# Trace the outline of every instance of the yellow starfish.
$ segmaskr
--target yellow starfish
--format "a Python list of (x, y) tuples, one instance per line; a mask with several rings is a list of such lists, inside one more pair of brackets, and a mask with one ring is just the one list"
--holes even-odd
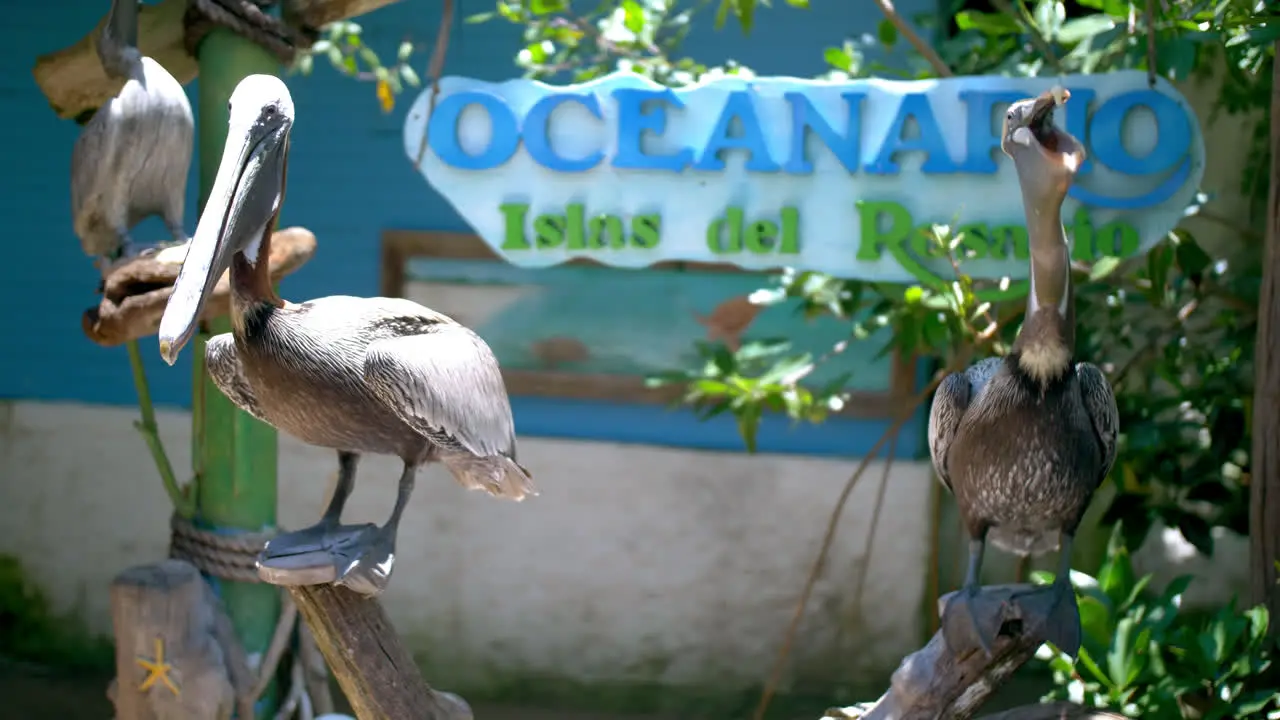
[(155, 660), (149, 660), (140, 656), (136, 658), (136, 662), (143, 668), (148, 671), (148, 675), (139, 687), (139, 692), (144, 692), (151, 688), (158, 681), (163, 683), (176, 697), (180, 697), (180, 690), (171, 678), (169, 674), (172, 669), (172, 665), (164, 660), (164, 643), (162, 637), (156, 637), (154, 642), (155, 650)]

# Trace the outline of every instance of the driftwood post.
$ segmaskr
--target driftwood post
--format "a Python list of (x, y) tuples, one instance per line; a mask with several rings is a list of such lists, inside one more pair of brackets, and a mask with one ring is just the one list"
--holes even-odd
[(179, 560), (169, 560), (131, 568), (118, 575), (111, 587), (111, 608), (116, 647), (117, 678), (110, 693), (120, 720), (230, 720), (233, 710), (252, 713), (252, 702), (243, 702), (253, 687), (253, 679), (233, 631), (214, 594), (193, 565)]
[(341, 585), (290, 586), (289, 591), (303, 618), (313, 634), (329, 666), (360, 720), (472, 720), (472, 713), (466, 702), (451, 693), (434, 691), (421, 676), (410, 653), (404, 648), (378, 600), (364, 597)]
[[(1017, 669), (1031, 659), (1044, 641), (1043, 629), (1046, 618), (1028, 615), (1012, 596), (1015, 592), (1028, 590), (1028, 585), (985, 586), (981, 591), (992, 600), (1000, 599), (1002, 626), (989, 657), (977, 646), (955, 650), (948, 647), (940, 629), (923, 649), (905, 657), (892, 677), (890, 690), (876, 702), (866, 707), (835, 708), (827, 711), (825, 718), (871, 720), (966, 720), (975, 716), (977, 712)], [(1112, 714), (1063, 703), (1056, 705), (1035, 705), (986, 717), (990, 720), (1086, 720), (1122, 717)], [(953, 593), (949, 593), (938, 600), (940, 614)], [(983, 606), (996, 607), (996, 602), (984, 602)]]

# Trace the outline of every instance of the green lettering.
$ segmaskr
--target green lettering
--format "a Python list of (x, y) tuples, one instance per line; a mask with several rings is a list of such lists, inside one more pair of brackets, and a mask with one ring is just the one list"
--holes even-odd
[(1095, 239), (1095, 233), (1091, 223), (1089, 213), (1084, 207), (1079, 207), (1073, 216), (1070, 230), (1072, 241), (1072, 259), (1077, 261), (1092, 262), (1098, 255)]
[(1000, 258), (1012, 257), (1018, 260), (1030, 260), (1027, 229), (1021, 225), (1007, 225), (997, 227), (992, 230), (992, 241), (993, 255)]
[(612, 215), (599, 215), (592, 218), (590, 222), (590, 236), (587, 244), (594, 249), (603, 249), (607, 248), (622, 249), (626, 247), (626, 237), (621, 219)]
[(657, 214), (633, 216), (631, 226), (632, 233), (631, 242), (634, 246), (643, 249), (654, 249), (660, 244), (661, 217)]
[(799, 211), (793, 207), (786, 207), (781, 210), (782, 229), (779, 253), (792, 255), (799, 254)]
[(502, 246), (502, 250), (529, 250), (530, 246), (524, 232), (525, 218), (530, 205), (519, 203), (503, 203), (499, 207), (504, 219), (504, 238)]
[[(731, 206), (725, 210), (725, 217), (714, 220), (708, 228), (706, 240), (708, 248), (714, 253), (721, 254), (737, 253), (742, 251), (743, 213), (741, 208)], [(724, 237), (723, 229), (727, 229), (728, 238)]]
[(566, 206), (564, 210), (567, 221), (564, 230), (564, 235), (569, 241), (568, 250), (587, 250), (586, 235), (586, 211), (582, 209), (582, 203), (573, 203)]
[(549, 249), (559, 247), (564, 241), (565, 217), (558, 215), (547, 214), (537, 216), (534, 221), (534, 229), (536, 246), (540, 249)]
[[(859, 213), (861, 238), (857, 255), (858, 260), (879, 260), (883, 250), (887, 250), (908, 273), (925, 285), (936, 288), (944, 285), (943, 281), (920, 262), (909, 250), (908, 245), (918, 245), (922, 239), (920, 229), (913, 227), (911, 218), (907, 210), (898, 203), (859, 201), (855, 203)], [(888, 217), (889, 227), (884, 232), (880, 231), (882, 214)]]
[(962, 235), (957, 251), (958, 257), (962, 259), (983, 259), (989, 257), (992, 253), (990, 232), (986, 225), (974, 223), (959, 227), (956, 232)]
[(1098, 247), (1096, 256), (1109, 255), (1124, 258), (1130, 257), (1138, 251), (1139, 245), (1138, 234), (1134, 228), (1124, 223), (1117, 221), (1104, 225), (1096, 231)]
[(778, 232), (777, 224), (769, 220), (758, 220), (750, 224), (747, 228), (744, 239), (745, 248), (755, 254), (767, 254), (771, 252)]
[[(857, 260), (872, 261), (879, 260), (886, 245), (892, 248), (900, 244), (911, 230), (911, 219), (906, 209), (896, 203), (888, 202), (858, 201), (854, 205), (859, 211), (860, 225), (860, 241), (856, 256)], [(889, 229), (882, 234), (880, 230), (882, 213), (889, 220)]]

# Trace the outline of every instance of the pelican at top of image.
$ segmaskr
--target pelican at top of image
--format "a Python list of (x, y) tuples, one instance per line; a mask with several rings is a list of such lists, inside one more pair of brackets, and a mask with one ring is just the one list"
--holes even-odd
[[(180, 261), (188, 239), (183, 227), (186, 188), (193, 150), (194, 125), (191, 107), (183, 87), (160, 63), (140, 53), (137, 44), (139, 10), (137, 0), (114, 0), (95, 48), (107, 76), (125, 81), (120, 91), (101, 106), (86, 123), (73, 148), (71, 168), (71, 197), (73, 225), (85, 253), (95, 257), (103, 277), (136, 255), (157, 252)], [(129, 235), (134, 226), (153, 214), (161, 217), (173, 240), (150, 248), (141, 248)]]

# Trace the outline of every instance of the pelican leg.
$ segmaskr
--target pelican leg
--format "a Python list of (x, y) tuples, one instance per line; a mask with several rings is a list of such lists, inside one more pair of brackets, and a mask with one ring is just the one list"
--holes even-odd
[(1057, 572), (1053, 584), (1017, 593), (1011, 597), (1021, 606), (1024, 617), (1044, 619), (1043, 634), (1045, 640), (1074, 659), (1077, 657), (1082, 640), (1082, 631), (1078, 605), (1073, 587), (1070, 581), (1071, 559), (1074, 535), (1063, 532)]
[(264, 547), (258, 558), (258, 574), (263, 581), (277, 585), (290, 586), (332, 583), (338, 580), (339, 574), (368, 543), (378, 531), (377, 527), (369, 523), (349, 526), (340, 524), (340, 515), (353, 489), (358, 453), (339, 451), (339, 478), (328, 506), (319, 522), (310, 527), (276, 536)]
[(960, 653), (976, 646), (982, 649), (990, 657), (992, 653), (992, 646), (999, 631), (1003, 615), (1003, 601), (993, 602), (982, 593), (979, 583), (979, 574), (985, 550), (985, 532), (980, 536), (969, 541), (969, 562), (964, 585), (947, 603), (941, 619), (942, 632), (948, 646), (953, 652)]
[(416, 479), (417, 465), (406, 462), (400, 478), (397, 498), (393, 511), (385, 524), (363, 538), (359, 547), (351, 548), (357, 551), (337, 579), (338, 583), (366, 596), (379, 595), (386, 587), (394, 567), (396, 537), (401, 517), (412, 493)]

